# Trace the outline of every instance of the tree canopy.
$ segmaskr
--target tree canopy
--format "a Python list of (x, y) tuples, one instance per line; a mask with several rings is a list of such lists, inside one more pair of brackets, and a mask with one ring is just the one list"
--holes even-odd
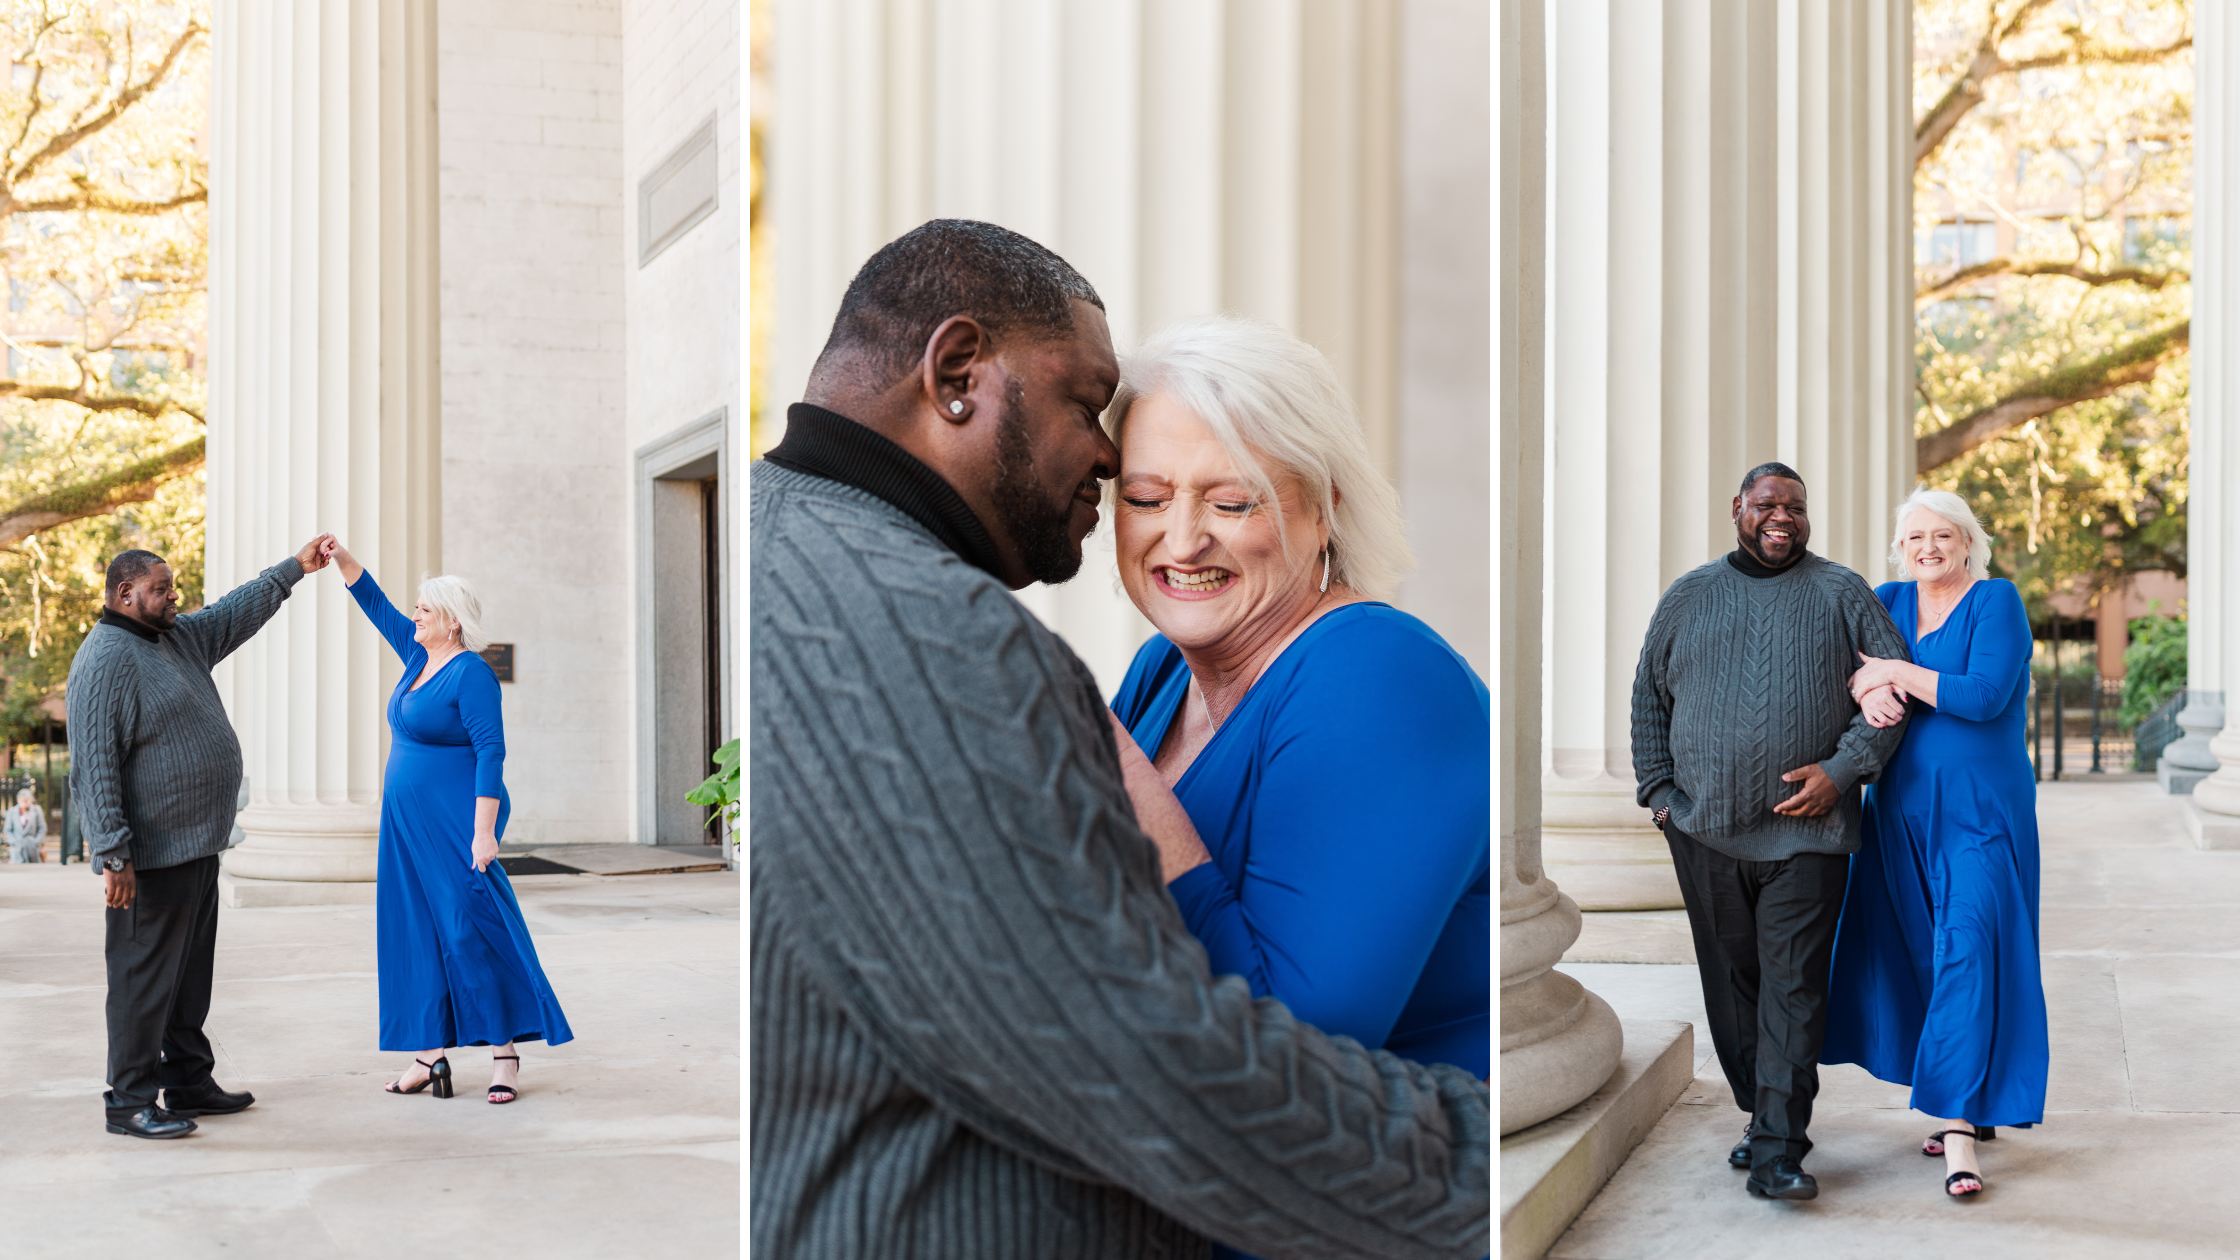
[(1996, 537), (1994, 564), (2038, 608), (2052, 589), (2077, 578), (2102, 587), (2130, 571), (2163, 567), (2184, 574), (2190, 273), (2192, 14), (2189, 0), (1917, 0), (1915, 21), (1917, 462), (1923, 482), (1961, 493)]
[(99, 612), (103, 568), (114, 551), (141, 545), (170, 557), (188, 607), (200, 602), (207, 241), (208, 0), (181, 3), (0, 0), (0, 40), (12, 62), (0, 89), (0, 264), (6, 271), (7, 301), (0, 325), (7, 360), (0, 378), (0, 739), (21, 737), (33, 722), (34, 706), (58, 686), (81, 637)]

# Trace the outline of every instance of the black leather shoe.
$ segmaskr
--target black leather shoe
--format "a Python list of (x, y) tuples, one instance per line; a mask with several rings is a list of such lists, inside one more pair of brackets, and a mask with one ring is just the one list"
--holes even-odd
[(225, 1091), (213, 1083), (196, 1090), (165, 1089), (164, 1094), (165, 1109), (176, 1115), (187, 1117), (230, 1114), (242, 1111), (254, 1103), (254, 1095), (246, 1091), (235, 1093)]
[(1748, 1190), (1753, 1196), (1789, 1200), (1809, 1200), (1817, 1197), (1817, 1183), (1813, 1177), (1802, 1170), (1800, 1161), (1793, 1157), (1784, 1156), (1776, 1159), (1764, 1169), (1754, 1171), (1746, 1183)]
[(1738, 1144), (1730, 1150), (1729, 1159), (1730, 1166), (1736, 1169), (1747, 1170), (1751, 1167), (1750, 1145), (1754, 1130), (1754, 1123), (1747, 1124)]
[(152, 1139), (164, 1139), (184, 1137), (198, 1128), (194, 1120), (170, 1112), (152, 1104), (122, 1118), (113, 1115), (108, 1119), (106, 1127), (109, 1133)]

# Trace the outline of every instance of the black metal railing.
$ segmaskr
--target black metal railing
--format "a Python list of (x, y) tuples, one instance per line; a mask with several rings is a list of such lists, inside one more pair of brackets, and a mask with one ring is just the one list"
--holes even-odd
[(2133, 768), (2145, 772), (2155, 772), (2162, 752), (2184, 734), (2176, 719), (2185, 702), (2185, 692), (2180, 689), (2139, 722), (2135, 728)]

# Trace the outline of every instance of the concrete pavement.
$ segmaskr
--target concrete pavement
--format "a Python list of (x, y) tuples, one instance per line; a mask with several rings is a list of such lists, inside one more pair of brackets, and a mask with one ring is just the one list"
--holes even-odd
[(505, 1107), (485, 1104), (489, 1050), (454, 1051), (460, 1095), (450, 1100), (378, 1092), (405, 1064), (405, 1055), (377, 1051), (373, 906), (222, 910), (210, 1032), (222, 1085), (256, 1092), (257, 1105), (239, 1115), (202, 1118), (196, 1135), (162, 1143), (106, 1134), (100, 1100), (104, 1071), (102, 923), (97, 882), (85, 866), (0, 866), (0, 1254), (13, 1257), (148, 1255), (312, 1259), (498, 1250), (556, 1258), (657, 1255), (678, 1260), (739, 1255), (740, 1153), (739, 878), (735, 871), (637, 876), (542, 875), (513, 880), (545, 969), (577, 1035), (561, 1048), (525, 1042), (521, 1099)]
[(2184, 830), (2182, 802), (2147, 782), (2041, 784), (2041, 955), (2050, 1016), (2052, 1055), (2046, 1123), (1981, 1146), (1988, 1190), (1969, 1203), (1942, 1197), (1943, 1163), (1916, 1153), (1932, 1123), (1907, 1107), (1909, 1093), (1848, 1066), (1825, 1068), (1806, 1166), (1820, 1181), (1821, 1197), (1806, 1204), (1750, 1199), (1724, 1157), (1745, 1123), (1715, 1063), (1692, 965), (1563, 964), (1627, 1019), (1685, 1019), (1696, 1024), (1697, 1079), (1550, 1252), (1555, 1260), (1635, 1260), (1711, 1256), (1727, 1260), (1831, 1260), (1898, 1255), (2028, 1256), (2038, 1260), (2136, 1255), (2171, 1260), (2233, 1256), (2240, 1233), (2240, 1188), (2224, 1171), (2240, 1163), (2240, 854), (2196, 850)]

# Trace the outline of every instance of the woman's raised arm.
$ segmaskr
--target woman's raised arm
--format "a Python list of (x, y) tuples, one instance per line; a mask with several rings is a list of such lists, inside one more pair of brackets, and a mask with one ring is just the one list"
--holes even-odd
[(408, 661), (421, 649), (414, 638), (415, 624), (389, 601), (369, 572), (336, 540), (329, 540), (327, 553), (339, 569), (354, 600), (399, 657)]

